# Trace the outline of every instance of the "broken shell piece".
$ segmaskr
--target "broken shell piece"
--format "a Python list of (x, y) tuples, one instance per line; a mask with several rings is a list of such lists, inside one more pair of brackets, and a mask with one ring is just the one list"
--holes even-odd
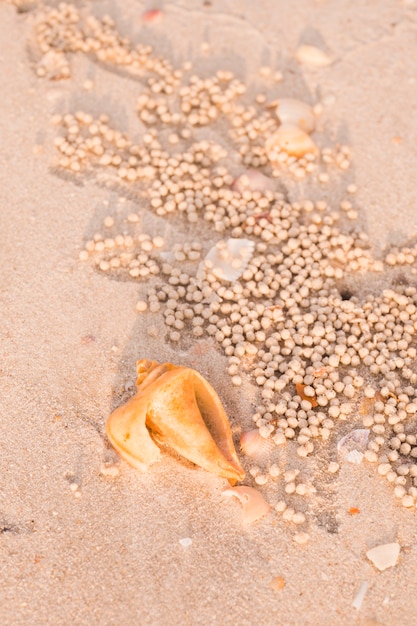
[(256, 169), (249, 169), (234, 180), (231, 187), (233, 191), (235, 191), (241, 194), (245, 191), (259, 191), (263, 192), (268, 191), (273, 191), (275, 187), (273, 181)]
[(283, 98), (276, 101), (271, 105), (276, 107), (275, 112), (281, 124), (288, 124), (296, 126), (308, 134), (314, 132), (316, 124), (316, 118), (312, 107), (301, 101), (290, 98)]
[(285, 580), (282, 576), (278, 576), (274, 578), (273, 578), (270, 583), (270, 588), (274, 590), (281, 590), (285, 585)]
[(245, 486), (239, 486), (224, 490), (222, 493), (223, 496), (234, 496), (238, 498), (243, 508), (243, 523), (248, 524), (252, 523), (265, 516), (270, 511), (271, 507), (264, 499), (260, 492), (253, 488)]
[(319, 67), (325, 67), (331, 64), (333, 61), (332, 57), (318, 47), (310, 45), (302, 45), (297, 48), (296, 54), (296, 58), (299, 63)]
[(184, 547), (189, 547), (191, 544), (192, 546), (192, 539), (188, 537), (178, 540), (180, 541), (178, 542)]
[(361, 463), (363, 456), (363, 452), (366, 448), (370, 432), (370, 429), (355, 429), (340, 439), (337, 445), (338, 454), (350, 462), (355, 463)]
[(368, 583), (367, 581), (363, 581), (356, 595), (352, 604), (352, 607), (358, 610), (360, 610), (362, 606), (368, 587)]
[(252, 256), (255, 245), (253, 241), (246, 239), (238, 239), (232, 238), (220, 241), (213, 247), (209, 251), (204, 261), (205, 267), (218, 278), (227, 281), (234, 281), (238, 279), (246, 268)]
[(258, 429), (255, 429), (241, 434), (240, 441), (241, 449), (244, 454), (258, 461), (260, 461), (268, 457), (274, 446), (273, 442), (269, 439), (262, 437), (259, 433)]
[(278, 129), (266, 142), (265, 146), (267, 157), (272, 163), (277, 160), (277, 157), (280, 151), (284, 151), (291, 156), (300, 157), (304, 156), (309, 153), (314, 154), (318, 152), (317, 146), (308, 134), (296, 125), (290, 124), (282, 124)]
[(363, 460), (364, 454), (361, 452), (357, 450), (352, 450), (346, 454), (345, 459), (347, 461), (354, 464), (361, 464), (362, 460)]
[(209, 383), (196, 370), (167, 363), (159, 364), (155, 361), (144, 359), (137, 362), (137, 393), (124, 405), (115, 410), (108, 419), (106, 429), (109, 440), (124, 459), (133, 466), (143, 471), (160, 458), (160, 451), (154, 440), (160, 445), (167, 445), (183, 457), (205, 469), (232, 481), (243, 480), (245, 473), (238, 460), (234, 446), (230, 427), (226, 414), (219, 398)]
[(384, 544), (375, 547), (367, 551), (366, 555), (369, 560), (373, 563), (378, 570), (382, 571), (388, 568), (396, 565), (400, 551), (400, 545), (395, 542), (394, 543)]

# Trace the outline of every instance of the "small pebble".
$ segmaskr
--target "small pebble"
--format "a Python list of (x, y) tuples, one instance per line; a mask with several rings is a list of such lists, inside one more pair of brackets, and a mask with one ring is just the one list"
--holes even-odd
[(143, 312), (147, 310), (148, 306), (147, 302), (142, 300), (139, 300), (136, 305), (136, 310), (139, 312)]
[(105, 464), (107, 465), (102, 465), (100, 469), (100, 473), (104, 476), (113, 477), (117, 476), (120, 472), (120, 470), (118, 466), (114, 464)]
[(333, 474), (338, 472), (340, 468), (339, 464), (336, 462), (330, 462), (328, 466), (328, 471)]

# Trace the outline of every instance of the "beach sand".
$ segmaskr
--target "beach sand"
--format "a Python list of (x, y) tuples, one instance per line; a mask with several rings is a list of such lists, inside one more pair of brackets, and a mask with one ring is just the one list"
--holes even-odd
[[(162, 313), (139, 315), (134, 307), (147, 291), (142, 282), (115, 280), (78, 259), (86, 241), (100, 229), (104, 216), (134, 211), (135, 199), (88, 176), (75, 177), (57, 172), (52, 116), (83, 109), (95, 115), (107, 113), (118, 128), (139, 138), (135, 109), (139, 82), (81, 55), (71, 55), (71, 78), (55, 81), (37, 76), (32, 42), (38, 3), (4, 3), (0, 1), (0, 71), (2, 90), (0, 109), (0, 333), (0, 477), (0, 624), (5, 625), (190, 625), (407, 626), (415, 623), (417, 588), (415, 565), (417, 558), (415, 511), (402, 507), (372, 463), (343, 463), (335, 475), (325, 471), (329, 461), (336, 461), (336, 437), (320, 449), (312, 476), (317, 493), (307, 502), (309, 542), (301, 546), (292, 539), (296, 530), (274, 511), (252, 526), (242, 526), (240, 503), (221, 495), (228, 482), (164, 452), (161, 461), (142, 474), (118, 459), (105, 438), (105, 421), (110, 412), (133, 392), (136, 358), (149, 358), (195, 367), (213, 384), (230, 416), (235, 436), (251, 427), (256, 386), (233, 387), (227, 374), (227, 359), (209, 342), (192, 342), (182, 349), (166, 341)], [(322, 133), (331, 142), (349, 144), (353, 163), (342, 184), (355, 184), (360, 226), (368, 233), (376, 257), (391, 244), (405, 245), (417, 230), (415, 199), (417, 128), (416, 92), (417, 70), (417, 3), (410, 1), (287, 1), (213, 0), (209, 3), (187, 0), (158, 3), (162, 17), (146, 24), (139, 17), (154, 5), (120, 0), (86, 2), (83, 9), (101, 16), (110, 12), (121, 32), (135, 41), (145, 41), (177, 67), (190, 59), (202, 74), (227, 69), (248, 85), (249, 94), (264, 93), (271, 102), (282, 94), (322, 105)], [(366, 557), (366, 551), (378, 544), (397, 542), (402, 546), (397, 564), (381, 573)], [(326, 49), (334, 61), (327, 67), (307, 67), (294, 60), (300, 42)], [(148, 216), (149, 228), (173, 243), (178, 235), (175, 220), (166, 223)], [(378, 292), (391, 282), (387, 275), (358, 280), (358, 290)], [(329, 183), (316, 192), (330, 202), (341, 193)], [(260, 76), (262, 66), (283, 72), (281, 82)], [(369, 584), (361, 608), (351, 605), (364, 580)], [(273, 590), (269, 583), (279, 575), (286, 581), (283, 589)], [(269, 482), (267, 494), (274, 501), (274, 484)], [(157, 336), (149, 336), (147, 328), (154, 324)], [(295, 454), (293, 467), (304, 467)]]

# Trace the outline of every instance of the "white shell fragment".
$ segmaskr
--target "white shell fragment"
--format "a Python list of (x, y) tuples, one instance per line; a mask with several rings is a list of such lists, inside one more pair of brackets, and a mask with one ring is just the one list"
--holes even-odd
[(319, 48), (315, 46), (309, 45), (302, 45), (297, 48), (296, 54), (296, 58), (299, 63), (319, 67), (325, 67), (331, 64), (334, 60), (328, 54)]
[(192, 543), (192, 539), (188, 537), (187, 537), (179, 540), (179, 543), (184, 547), (189, 547)]
[(400, 545), (396, 542), (392, 543), (384, 544), (375, 547), (369, 550), (366, 554), (367, 558), (373, 563), (378, 570), (383, 571), (388, 568), (396, 565), (400, 551)]
[(238, 279), (246, 268), (252, 256), (255, 246), (254, 242), (246, 239), (229, 238), (231, 239), (219, 241), (214, 247), (210, 249), (204, 261), (204, 265), (206, 269), (220, 279), (228, 281), (234, 281)]
[(345, 456), (345, 460), (351, 463), (356, 464), (361, 464), (362, 460), (363, 460), (364, 454), (361, 452), (357, 450), (352, 450)]
[(366, 450), (370, 431), (369, 429), (355, 429), (340, 439), (337, 445), (337, 450), (339, 455), (346, 460), (352, 463), (361, 464), (364, 455), (362, 451)]
[(368, 583), (367, 581), (363, 581), (356, 595), (352, 604), (352, 607), (358, 610), (360, 610), (368, 588)]
[(311, 106), (301, 101), (290, 98), (281, 98), (273, 103), (276, 107), (275, 112), (281, 124), (286, 124), (295, 125), (309, 135), (315, 130), (316, 120), (314, 112)]
[(308, 134), (299, 127), (294, 124), (286, 124), (281, 125), (278, 129), (266, 142), (265, 146), (267, 157), (272, 163), (277, 160), (280, 151), (284, 151), (289, 155), (299, 158), (304, 156), (309, 153), (314, 154), (318, 152), (317, 146)]

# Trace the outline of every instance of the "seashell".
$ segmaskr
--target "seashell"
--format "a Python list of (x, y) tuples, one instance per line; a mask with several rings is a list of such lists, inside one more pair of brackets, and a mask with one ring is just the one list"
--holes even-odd
[(352, 450), (346, 454), (345, 459), (347, 461), (354, 464), (361, 464), (362, 460), (363, 460), (364, 454), (361, 452), (357, 450)]
[(302, 64), (306, 64), (318, 67), (325, 67), (331, 64), (333, 61), (332, 57), (318, 47), (310, 45), (302, 45), (298, 47), (295, 55), (298, 62)]
[[(246, 239), (229, 238), (231, 239), (219, 241), (215, 246), (210, 249), (202, 264), (213, 274), (220, 279), (228, 281), (234, 281), (238, 279), (246, 268), (252, 256), (255, 245), (253, 241)], [(199, 272), (201, 272), (201, 266)]]
[(241, 194), (245, 191), (258, 191), (262, 192), (269, 191), (273, 191), (275, 187), (273, 181), (256, 169), (249, 169), (234, 180), (231, 187), (233, 191), (235, 191)]
[(238, 460), (234, 446), (230, 427), (225, 411), (217, 394), (208, 382), (195, 370), (169, 363), (159, 364), (155, 361), (143, 359), (137, 362), (137, 392), (127, 403), (114, 411), (108, 419), (106, 427), (107, 436), (114, 447), (125, 460), (134, 467), (144, 471), (160, 458), (160, 450), (155, 441), (160, 445), (167, 445), (183, 457), (205, 469), (232, 481), (243, 480), (245, 473)]
[(309, 153), (316, 154), (318, 150), (314, 142), (308, 134), (296, 125), (288, 124), (282, 124), (278, 129), (266, 142), (265, 147), (267, 156), (271, 163), (275, 161), (279, 152), (283, 151), (292, 156), (301, 157)]
[(265, 516), (270, 511), (271, 507), (265, 500), (260, 492), (253, 488), (245, 486), (239, 486), (224, 490), (222, 493), (223, 496), (234, 496), (238, 498), (243, 508), (243, 523), (248, 524), (252, 523)]
[(260, 436), (258, 428), (242, 433), (240, 440), (241, 451), (246, 455), (258, 461), (260, 461), (268, 457), (273, 448), (275, 447), (271, 440)]
[(396, 542), (392, 543), (379, 545), (367, 551), (366, 555), (369, 560), (373, 563), (378, 570), (382, 571), (388, 568), (396, 565), (400, 552), (401, 546)]
[(370, 432), (370, 429), (355, 429), (340, 439), (337, 445), (337, 451), (342, 457), (346, 457), (348, 461), (356, 463), (360, 463), (362, 459), (358, 460), (358, 455), (353, 455), (349, 458), (347, 458), (351, 452), (361, 453), (366, 448)]
[(290, 98), (283, 98), (276, 101), (271, 105), (276, 107), (275, 112), (281, 124), (288, 124), (296, 126), (308, 134), (314, 132), (316, 125), (316, 118), (312, 107), (301, 101)]

